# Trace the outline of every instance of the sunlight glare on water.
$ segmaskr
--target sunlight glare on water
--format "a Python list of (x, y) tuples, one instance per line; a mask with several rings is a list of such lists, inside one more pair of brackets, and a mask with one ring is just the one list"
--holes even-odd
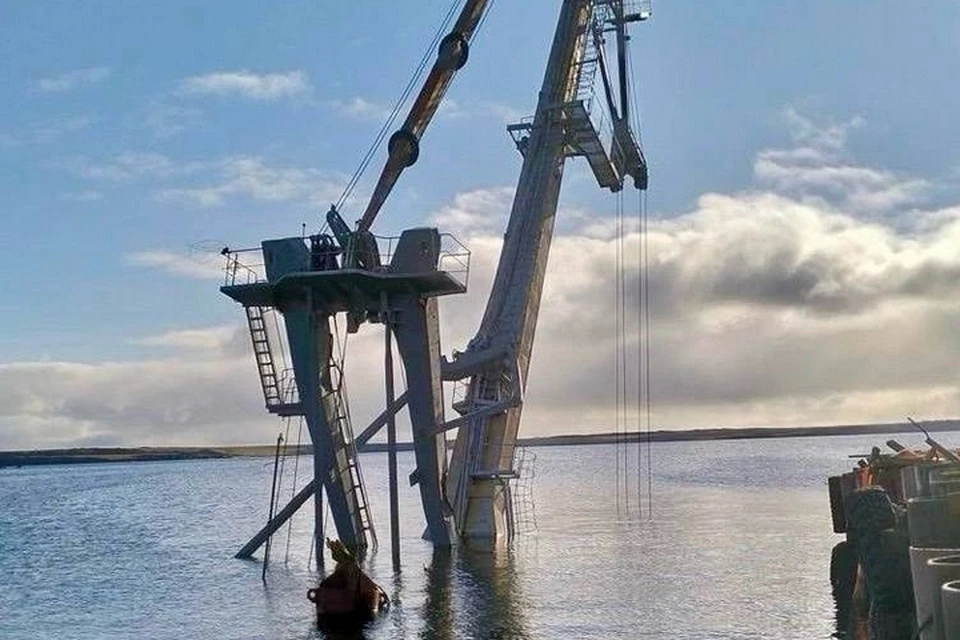
[[(402, 573), (395, 577), (390, 568), (386, 455), (361, 455), (382, 547), (368, 557), (368, 573), (388, 591), (394, 603), (388, 614), (357, 636), (372, 639), (563, 638), (685, 638), (729, 640), (752, 638), (829, 638), (834, 629), (828, 570), (831, 547), (841, 539), (831, 531), (826, 478), (852, 466), (846, 455), (866, 451), (875, 441), (864, 436), (653, 444), (653, 513), (641, 489), (643, 513), (638, 515), (635, 471), (627, 491), (629, 507), (617, 510), (613, 446), (538, 447), (534, 488), (537, 527), (500, 552), (459, 548), (451, 554), (435, 553), (420, 537), (424, 529), (417, 491), (401, 484)], [(321, 639), (306, 592), (318, 579), (308, 562), (313, 526), (309, 502), (294, 519), (287, 546), (287, 528), (274, 537), (266, 583), (261, 582), (261, 561), (238, 561), (231, 556), (265, 522), (272, 474), (272, 459), (242, 459), (84, 465), (0, 469), (0, 639), (238, 638)], [(412, 472), (413, 454), (400, 453), (400, 478)], [(305, 483), (310, 458), (301, 458), (299, 485)], [(283, 501), (290, 497), (292, 473), (287, 467)], [(900, 440), (913, 445), (912, 433)]]

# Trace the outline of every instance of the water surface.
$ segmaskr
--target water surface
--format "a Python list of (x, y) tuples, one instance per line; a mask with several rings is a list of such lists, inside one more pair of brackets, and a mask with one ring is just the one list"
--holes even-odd
[[(464, 549), (436, 556), (420, 536), (424, 528), (416, 490), (401, 486), (402, 574), (393, 576), (390, 563), (385, 454), (361, 455), (382, 544), (369, 558), (369, 573), (388, 590), (395, 603), (388, 615), (358, 636), (371, 639), (428, 638), (682, 638), (730, 640), (753, 638), (828, 638), (834, 631), (828, 572), (830, 550), (841, 537), (832, 533), (825, 479), (852, 466), (846, 455), (865, 451), (888, 438), (836, 437), (653, 444), (653, 510), (648, 509), (646, 485), (641, 486), (642, 513), (637, 512), (636, 451), (627, 452), (632, 477), (626, 489), (616, 483), (617, 449), (612, 446), (545, 447), (528, 450), (537, 457), (532, 485), (536, 508), (523, 519), (527, 532), (501, 553)], [(232, 459), (203, 461), (128, 463), (0, 469), (0, 639), (237, 638), (320, 639), (305, 592), (318, 578), (311, 559), (312, 505), (306, 504), (291, 525), (275, 536), (265, 583), (261, 581), (262, 562), (233, 560), (232, 554), (263, 525), (269, 500), (273, 460)], [(285, 468), (284, 500), (290, 495), (295, 459), (290, 457)], [(412, 453), (401, 453), (401, 479), (413, 469)], [(310, 459), (300, 459), (298, 485), (305, 481)], [(901, 441), (919, 446), (921, 439), (909, 433)]]

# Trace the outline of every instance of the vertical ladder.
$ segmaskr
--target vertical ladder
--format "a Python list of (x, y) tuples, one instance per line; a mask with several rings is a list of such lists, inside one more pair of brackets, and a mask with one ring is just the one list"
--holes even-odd
[(594, 93), (594, 81), (599, 64), (595, 38), (592, 29), (588, 27), (584, 40), (581, 57), (577, 65), (577, 81), (576, 100), (584, 101), (589, 113)]
[(257, 367), (266, 406), (268, 410), (273, 406), (281, 404), (281, 393), (275, 367), (270, 343), (266, 328), (263, 308), (259, 306), (247, 306), (245, 310)]

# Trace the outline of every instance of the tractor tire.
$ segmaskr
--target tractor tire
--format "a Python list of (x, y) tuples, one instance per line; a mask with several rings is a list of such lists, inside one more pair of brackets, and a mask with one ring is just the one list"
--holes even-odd
[(878, 533), (862, 535), (857, 541), (857, 555), (866, 579), (866, 585), (871, 604), (871, 611), (876, 610), (887, 613), (912, 612), (914, 604), (909, 549), (909, 540), (896, 530), (890, 529)]
[(846, 501), (847, 518), (849, 539), (856, 544), (858, 539), (863, 536), (873, 534), (897, 527), (897, 518), (893, 506), (886, 492), (880, 487), (873, 486), (856, 490), (849, 495)]
[(830, 579), (838, 620), (846, 620), (849, 616), (852, 609), (854, 589), (856, 584), (858, 561), (856, 548), (847, 541), (842, 541), (833, 548), (831, 556), (830, 569)]

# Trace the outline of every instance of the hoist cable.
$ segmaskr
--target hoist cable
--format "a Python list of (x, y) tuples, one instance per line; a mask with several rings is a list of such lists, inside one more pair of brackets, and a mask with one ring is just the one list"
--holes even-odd
[[(640, 317), (638, 349), (643, 350), (638, 355), (638, 364), (641, 368), (638, 372), (638, 500), (640, 493), (639, 481), (642, 474), (640, 467), (642, 458), (640, 447), (640, 432), (645, 429), (646, 453), (647, 515), (652, 518), (652, 454), (650, 441), (652, 424), (651, 371), (651, 322), (649, 266), (650, 262), (649, 249), (649, 215), (646, 188), (638, 193), (638, 214), (640, 226), (639, 268), (640, 268), (638, 288), (640, 294), (639, 307)], [(627, 57), (630, 86), (630, 96), (633, 126), (639, 145), (643, 147), (642, 122), (637, 95), (637, 86), (632, 58), (628, 51)], [(628, 40), (627, 45), (629, 50), (630, 44)]]
[(446, 31), (457, 9), (463, 0), (454, 0), (417, 66), (414, 71), (409, 81), (360, 163), (335, 205), (335, 209), (339, 210), (350, 195), (386, 136), (413, 90), (417, 85), (440, 40)]
[[(299, 423), (295, 453), (293, 478), (291, 486), (291, 500), (294, 498), (297, 487), (298, 469), (301, 452), (302, 435), (304, 422), (304, 415), (299, 416)], [(293, 517), (296, 514), (292, 514), (288, 521), (287, 528), (287, 534), (285, 548), (285, 557), (284, 561), (285, 565), (289, 563), (289, 557)]]
[[(621, 402), (620, 391), (621, 387), (619, 378), (620, 368), (620, 332), (619, 328), (620, 318), (620, 304), (621, 306), (619, 281), (620, 265), (620, 244), (615, 240), (615, 281), (614, 285), (615, 293), (615, 360), (614, 364), (615, 382), (615, 436), (614, 440), (615, 446), (615, 484), (616, 488), (615, 493), (618, 518), (621, 514), (620, 475), (621, 475), (620, 460), (620, 410)], [(619, 236), (621, 222), (619, 194), (616, 199), (615, 214), (615, 233)]]
[(645, 328), (646, 335), (645, 344), (645, 397), (646, 429), (647, 479), (648, 517), (652, 517), (653, 500), (652, 479), (651, 428), (652, 420), (651, 367), (651, 330), (649, 245), (649, 213), (646, 189), (642, 193), (641, 207), (643, 222), (642, 242), (644, 247), (643, 252), (644, 257), (643, 262), (644, 298)]

